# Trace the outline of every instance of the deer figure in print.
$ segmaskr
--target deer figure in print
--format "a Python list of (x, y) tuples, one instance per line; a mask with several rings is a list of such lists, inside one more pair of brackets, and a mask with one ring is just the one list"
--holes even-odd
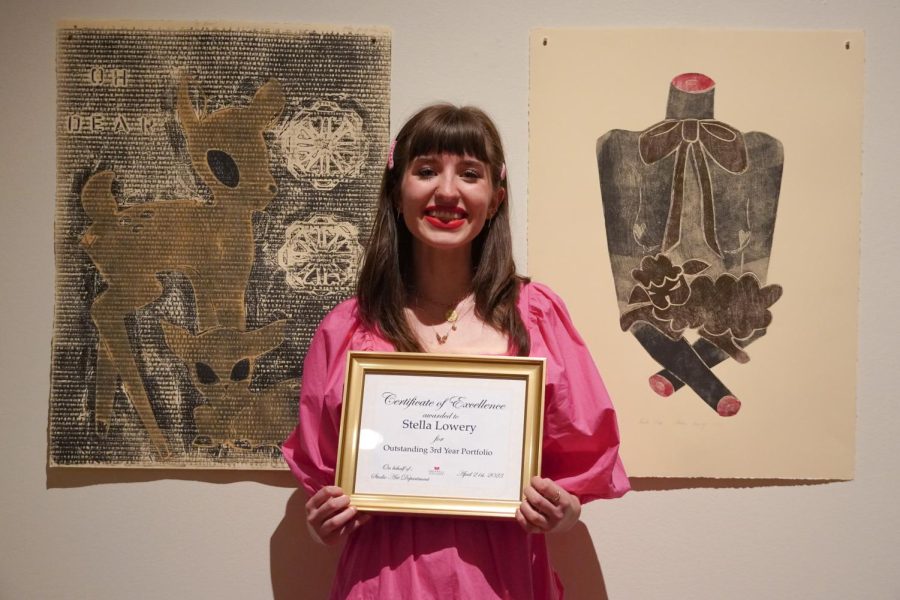
[(280, 452), (279, 445), (290, 433), (297, 418), (297, 398), (299, 394), (299, 379), (287, 379), (261, 390), (252, 389), (251, 385), (258, 357), (277, 347), (283, 340), (288, 321), (280, 320), (249, 332), (225, 327), (214, 327), (195, 336), (185, 329), (164, 321), (160, 323), (169, 347), (186, 365), (191, 382), (203, 397), (203, 403), (193, 409), (193, 416), (197, 431), (192, 443), (192, 447), (217, 452), (266, 450), (271, 453)]
[(193, 167), (211, 192), (211, 203), (196, 199), (158, 200), (120, 208), (111, 188), (116, 177), (113, 171), (101, 171), (89, 177), (81, 192), (81, 203), (92, 222), (80, 241), (108, 287), (93, 301), (90, 311), (98, 332), (95, 412), (98, 432), (105, 433), (109, 426), (118, 378), (159, 456), (166, 459), (171, 453), (165, 435), (159, 427), (129, 340), (126, 319), (137, 310), (160, 297), (163, 290), (157, 275), (171, 271), (182, 272), (191, 282), (196, 304), (197, 330), (201, 332), (214, 327), (245, 328), (244, 294), (254, 258), (252, 212), (263, 210), (278, 192), (269, 167), (269, 156), (263, 132), (281, 112), (286, 101), (280, 84), (273, 79), (261, 86), (246, 107), (232, 106), (197, 115), (188, 96), (189, 79), (183, 77), (178, 86), (175, 110)]

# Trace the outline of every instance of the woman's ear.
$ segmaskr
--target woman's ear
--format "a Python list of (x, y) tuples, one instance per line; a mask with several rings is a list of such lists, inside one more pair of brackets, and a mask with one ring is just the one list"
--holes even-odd
[(500, 206), (506, 199), (506, 188), (502, 186), (495, 191), (495, 197), (491, 207), (491, 214), (492, 218), (496, 213)]

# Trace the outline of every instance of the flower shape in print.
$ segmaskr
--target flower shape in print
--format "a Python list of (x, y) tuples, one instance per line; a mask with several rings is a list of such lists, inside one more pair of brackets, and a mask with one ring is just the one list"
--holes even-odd
[(282, 123), (276, 132), (277, 146), (282, 156), (285, 168), (297, 179), (309, 181), (314, 189), (326, 191), (334, 189), (343, 180), (359, 176), (364, 162), (368, 155), (368, 147), (362, 118), (352, 108), (344, 108), (334, 102), (326, 100), (318, 100)]
[(332, 215), (313, 217), (306, 221), (293, 222), (285, 232), (285, 244), (279, 249), (277, 257), (278, 265), (285, 271), (287, 284), (296, 290), (319, 296), (345, 294), (352, 289), (363, 252), (357, 227), (349, 222), (338, 222)]
[(691, 290), (684, 275), (694, 275), (708, 268), (707, 264), (698, 260), (687, 261), (684, 265), (678, 266), (674, 265), (668, 257), (662, 254), (651, 257), (646, 255), (642, 260), (640, 268), (632, 270), (632, 276), (640, 285), (633, 289), (629, 304), (651, 302), (655, 308), (663, 310), (673, 306), (680, 306), (686, 304), (690, 298)]

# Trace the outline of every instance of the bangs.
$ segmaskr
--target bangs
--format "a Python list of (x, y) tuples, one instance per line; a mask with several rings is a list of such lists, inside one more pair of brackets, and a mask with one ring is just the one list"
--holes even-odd
[(469, 110), (448, 105), (439, 107), (434, 113), (423, 117), (410, 133), (408, 156), (411, 159), (422, 155), (447, 153), (459, 155), (468, 155), (489, 164), (493, 161), (486, 144), (485, 125)]

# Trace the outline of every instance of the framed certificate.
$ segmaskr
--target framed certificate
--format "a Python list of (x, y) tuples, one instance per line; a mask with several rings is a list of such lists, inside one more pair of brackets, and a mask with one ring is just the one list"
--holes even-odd
[(423, 353), (385, 353), (352, 351), (348, 358), (335, 482), (350, 496), (351, 504), (364, 511), (513, 518), (531, 477), (540, 473), (544, 393), (544, 358), (451, 355)]

